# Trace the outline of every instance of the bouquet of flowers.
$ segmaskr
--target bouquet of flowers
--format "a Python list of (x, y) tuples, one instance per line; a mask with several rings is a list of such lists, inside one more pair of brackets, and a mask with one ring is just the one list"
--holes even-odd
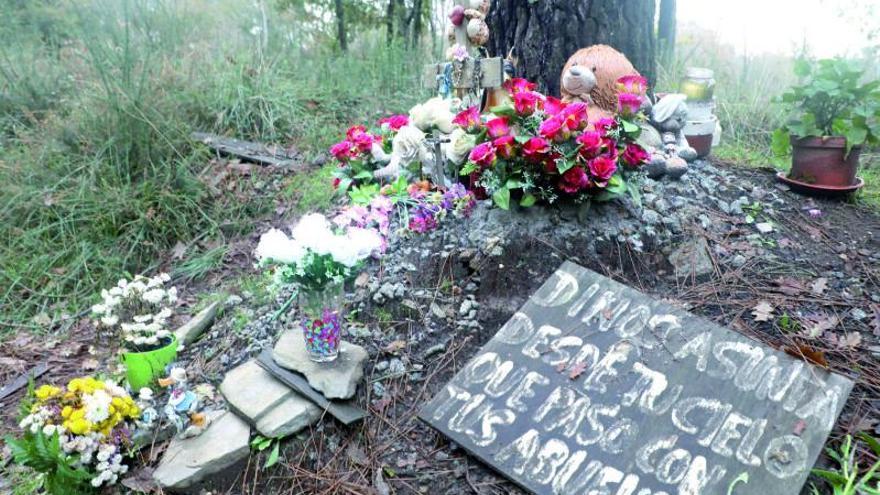
[(132, 280), (121, 279), (115, 287), (101, 292), (102, 302), (92, 307), (92, 313), (97, 318), (97, 326), (118, 331), (126, 348), (132, 351), (141, 352), (161, 347), (170, 341), (171, 333), (168, 327), (168, 320), (173, 314), (172, 306), (177, 302), (177, 287), (165, 287), (170, 280), (169, 274), (163, 273), (151, 278), (139, 275)]
[(274, 228), (261, 237), (256, 252), (259, 262), (277, 265), (274, 274), (276, 285), (295, 284), (299, 289), (298, 296), (301, 315), (301, 325), (307, 350), (311, 359), (318, 362), (336, 360), (344, 316), (344, 282), (354, 275), (356, 269), (366, 258), (381, 251), (384, 241), (377, 229), (349, 226), (342, 233), (333, 229), (330, 222), (321, 214), (311, 214), (303, 217), (293, 229), (291, 238)]
[(446, 190), (432, 190), (431, 184), (426, 181), (411, 184), (408, 188), (409, 196), (415, 204), (408, 211), (407, 227), (409, 231), (421, 234), (437, 229), (440, 222), (448, 215), (458, 218), (465, 218), (469, 217), (476, 203), (473, 195), (461, 184), (456, 184)]
[(64, 388), (50, 385), (39, 386), (21, 405), (24, 415), (19, 424), (23, 434), (21, 438), (5, 438), (16, 462), (44, 474), (44, 487), (48, 493), (76, 493), (88, 491), (90, 486), (95, 488), (115, 484), (128, 468), (122, 462), (130, 445), (135, 420), (140, 416), (140, 409), (124, 389), (109, 381), (103, 381), (90, 377), (73, 378)]
[(333, 186), (344, 192), (353, 186), (373, 182), (373, 172), (387, 164), (387, 157), (392, 151), (392, 142), (395, 135), (404, 127), (408, 125), (410, 119), (405, 115), (395, 115), (378, 120), (378, 128), (369, 130), (364, 126), (353, 126), (347, 130), (345, 139), (331, 147), (330, 152), (338, 162), (338, 167), (334, 174)]
[(552, 203), (563, 197), (577, 202), (612, 199), (628, 191), (636, 195), (635, 188), (626, 186), (624, 172), (638, 168), (649, 158), (647, 152), (634, 142), (641, 130), (633, 120), (644, 117), (638, 114), (646, 88), (646, 81), (637, 75), (619, 80), (620, 89), (618, 115), (589, 123), (587, 104), (582, 102), (565, 103), (535, 91), (535, 85), (523, 79), (510, 79), (504, 84), (511, 97), (511, 102), (492, 109), (493, 115), (481, 115), (476, 106), (458, 113), (454, 122), (461, 129), (451, 144), (453, 149), (460, 147), (458, 141), (474, 143), (461, 174), (469, 175), (475, 192), (491, 198), (497, 206), (507, 209), (512, 199), (517, 199), (521, 206), (528, 207), (539, 201)]

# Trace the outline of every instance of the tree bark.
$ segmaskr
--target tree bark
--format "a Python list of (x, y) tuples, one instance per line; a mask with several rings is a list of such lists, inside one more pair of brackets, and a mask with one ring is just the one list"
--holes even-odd
[(388, 0), (388, 3), (386, 11), (386, 24), (387, 40), (389, 44), (393, 41), (394, 32), (393, 29), (394, 23), (395, 5), (397, 0)]
[(655, 76), (655, 0), (500, 0), (495, 0), (487, 20), (491, 33), (487, 47), (491, 55), (504, 57), (512, 47), (518, 62), (517, 74), (538, 83), (550, 95), (559, 95), (561, 71), (569, 57), (577, 50), (595, 44), (607, 44), (624, 53), (640, 73), (653, 83)]
[(414, 47), (419, 47), (422, 31), (422, 23), (423, 15), (422, 0), (414, 0), (413, 9), (413, 22), (412, 45)]
[(676, 38), (676, 0), (660, 0), (660, 6), (658, 26), (658, 49), (664, 61), (669, 61), (674, 53)]
[(347, 44), (345, 23), (344, 16), (344, 9), (343, 0), (335, 0), (335, 12), (337, 24), (337, 37), (340, 48), (343, 52), (347, 50)]

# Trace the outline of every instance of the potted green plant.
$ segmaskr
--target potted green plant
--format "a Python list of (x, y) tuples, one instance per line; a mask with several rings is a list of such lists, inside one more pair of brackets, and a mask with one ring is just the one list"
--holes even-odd
[(173, 362), (177, 356), (178, 343), (174, 335), (168, 328), (168, 322), (173, 314), (173, 306), (177, 300), (177, 287), (165, 287), (171, 278), (164, 273), (151, 278), (139, 275), (132, 280), (121, 279), (114, 288), (102, 291), (102, 302), (91, 307), (98, 327), (115, 332), (122, 342), (121, 359), (126, 369), (126, 376), (132, 389), (137, 390), (148, 385), (163, 374), (167, 365)]
[(864, 72), (852, 62), (842, 59), (827, 59), (812, 63), (800, 59), (795, 66), (795, 73), (801, 80), (781, 96), (781, 103), (789, 108), (789, 118), (785, 124), (774, 132), (772, 146), (775, 155), (784, 156), (791, 150), (792, 165), (788, 176), (780, 175), (782, 179), (818, 190), (849, 190), (858, 188), (856, 173), (862, 146), (876, 144), (880, 136), (880, 81), (863, 82)]

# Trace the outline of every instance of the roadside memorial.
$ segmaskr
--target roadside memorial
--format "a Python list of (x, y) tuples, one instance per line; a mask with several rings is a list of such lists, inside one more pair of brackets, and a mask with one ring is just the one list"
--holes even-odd
[(746, 493), (798, 494), (853, 386), (851, 381), (668, 305), (567, 261), (420, 412), (420, 417), (468, 451), (526, 489), (540, 494), (595, 493), (667, 493), (692, 494), (725, 493), (736, 478), (748, 478)]

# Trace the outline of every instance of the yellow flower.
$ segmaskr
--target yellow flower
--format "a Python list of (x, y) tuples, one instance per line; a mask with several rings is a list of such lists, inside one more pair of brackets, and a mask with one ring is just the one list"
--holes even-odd
[(61, 388), (50, 385), (43, 385), (36, 389), (35, 394), (36, 398), (41, 401), (45, 401), (50, 398), (57, 396), (61, 392)]
[(62, 418), (67, 419), (69, 418), (73, 410), (72, 406), (67, 405), (69, 406), (64, 406), (64, 407), (61, 412), (61, 414)]

